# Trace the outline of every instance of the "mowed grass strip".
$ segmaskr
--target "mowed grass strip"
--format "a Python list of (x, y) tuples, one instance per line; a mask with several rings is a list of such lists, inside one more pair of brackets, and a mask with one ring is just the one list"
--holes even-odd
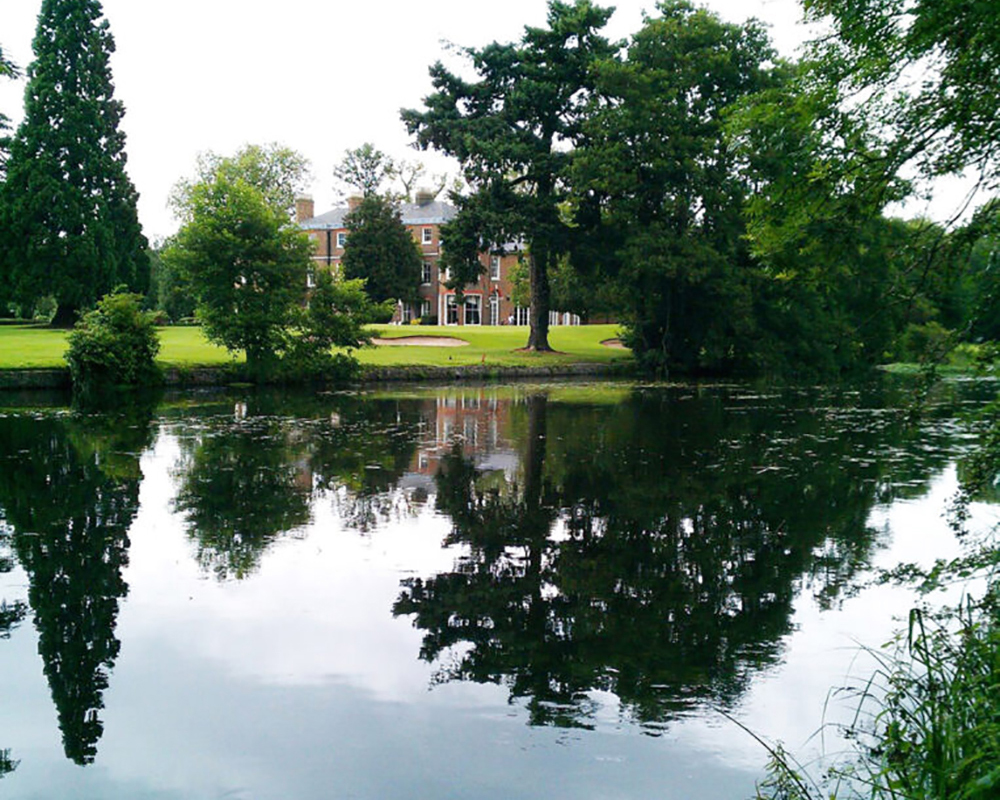
[(631, 359), (630, 351), (603, 346), (601, 341), (618, 337), (618, 325), (562, 326), (550, 328), (549, 340), (556, 353), (539, 353), (519, 352), (527, 344), (529, 332), (527, 326), (485, 326), (481, 327), (415, 326), (373, 326), (373, 333), (382, 338), (429, 337), (457, 338), (469, 343), (465, 347), (404, 346), (365, 348), (358, 354), (362, 363), (382, 366), (405, 365), (430, 366), (458, 366), (484, 363), (496, 366), (551, 366), (578, 363), (609, 363)]
[[(40, 326), (0, 326), (0, 369), (36, 369), (66, 367), (65, 354), (68, 347), (68, 331)], [(232, 357), (225, 349), (207, 341), (199, 326), (184, 327), (158, 327), (161, 345), (158, 361), (162, 366), (213, 366), (232, 362)]]
[[(485, 363), (496, 366), (551, 366), (578, 363), (610, 363), (631, 359), (630, 351), (605, 347), (601, 341), (617, 337), (619, 331), (615, 325), (554, 327), (550, 329), (550, 344), (559, 352), (546, 354), (517, 352), (527, 344), (528, 328), (521, 326), (475, 327), (419, 326), (373, 326), (372, 333), (385, 339), (415, 336), (447, 336), (469, 342), (465, 347), (404, 346), (363, 348), (356, 353), (362, 363), (377, 366), (456, 366)], [(0, 369), (34, 369), (64, 367), (68, 332), (39, 326), (0, 326)], [(163, 366), (213, 366), (233, 362), (227, 350), (207, 341), (199, 327), (160, 327), (161, 349), (158, 361)]]

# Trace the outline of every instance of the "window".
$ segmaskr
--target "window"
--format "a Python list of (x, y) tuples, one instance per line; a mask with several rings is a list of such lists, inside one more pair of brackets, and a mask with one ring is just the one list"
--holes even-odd
[(423, 262), (422, 267), (422, 273), (421, 280), (422, 284), (430, 284), (432, 277), (432, 264), (429, 262)]
[(500, 308), (499, 297), (496, 295), (492, 295), (489, 302), (490, 306), (489, 313), (489, 324), (495, 326), (500, 324)]
[(426, 245), (433, 244), (433, 228), (427, 227), (422, 228), (422, 243)]
[(446, 325), (458, 325), (458, 309), (455, 297), (454, 295), (448, 295), (446, 298)]
[(347, 236), (346, 232), (337, 232), (337, 247), (343, 249), (346, 244)]
[(490, 279), (494, 281), (499, 281), (501, 276), (501, 256), (491, 256), (490, 261)]
[(465, 442), (474, 446), (478, 444), (478, 427), (476, 418), (473, 416), (463, 418), (463, 437)]
[(528, 325), (530, 321), (529, 319), (530, 313), (530, 307), (516, 307), (515, 312), (515, 325)]
[(315, 274), (312, 270), (308, 270), (306, 277), (307, 288), (310, 289), (315, 288), (316, 285)]
[(464, 325), (481, 325), (481, 297), (476, 295), (470, 295), (465, 297), (464, 314)]
[(430, 302), (426, 300), (420, 302), (420, 317), (425, 318), (430, 316)]

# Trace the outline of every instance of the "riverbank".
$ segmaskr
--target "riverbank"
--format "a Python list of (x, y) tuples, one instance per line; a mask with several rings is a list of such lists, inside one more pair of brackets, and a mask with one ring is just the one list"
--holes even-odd
[[(424, 341), (419, 344), (366, 347), (354, 352), (362, 366), (361, 382), (484, 380), (531, 377), (620, 376), (632, 371), (632, 352), (602, 344), (618, 335), (617, 325), (597, 325), (552, 328), (549, 337), (555, 353), (532, 353), (521, 350), (528, 337), (527, 327), (467, 328), (436, 326), (372, 326), (373, 335), (384, 340), (420, 336)], [(68, 387), (71, 383), (64, 359), (67, 331), (31, 326), (8, 326), (0, 329), (0, 389), (55, 389)], [(162, 349), (158, 361), (165, 385), (177, 387), (223, 385), (244, 380), (242, 358), (234, 358), (224, 349), (207, 341), (199, 327), (172, 327), (159, 329)], [(463, 342), (460, 347), (443, 347), (425, 343), (430, 336)]]

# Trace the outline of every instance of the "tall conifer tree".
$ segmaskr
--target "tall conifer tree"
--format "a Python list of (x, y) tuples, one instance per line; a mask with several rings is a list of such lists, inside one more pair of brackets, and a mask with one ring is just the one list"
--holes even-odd
[[(9, 146), (9, 140), (7, 136), (7, 132), (9, 128), (9, 119), (0, 109), (0, 181), (3, 178), (6, 160), (7, 147)], [(17, 77), (17, 68), (11, 61), (4, 56), (2, 48), (0, 46), (0, 78), (13, 78)]]
[(42, 296), (53, 295), (59, 305), (54, 324), (72, 324), (77, 312), (120, 284), (143, 293), (148, 284), (147, 242), (141, 231), (136, 210), (137, 194), (125, 171), (125, 138), (119, 127), (125, 108), (115, 99), (109, 60), (115, 46), (99, 0), (43, 0), (33, 47), (36, 60), (29, 66), (24, 119), (11, 143), (6, 180), (0, 190), (0, 281), (10, 285), (19, 301), (27, 304)]

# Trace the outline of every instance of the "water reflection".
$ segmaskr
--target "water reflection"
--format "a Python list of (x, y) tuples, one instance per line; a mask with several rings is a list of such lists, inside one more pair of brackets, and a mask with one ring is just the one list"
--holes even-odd
[[(93, 763), (102, 734), (104, 695), (121, 648), (116, 632), (142, 475), (139, 458), (158, 440), (150, 462), (164, 474), (155, 503), (180, 520), (177, 552), (190, 551), (200, 567), (190, 578), (227, 603), (249, 602), (248, 588), (279, 546), (314, 537), (317, 550), (337, 534), (364, 543), (388, 529), (408, 531), (411, 521), (445, 535), (431, 557), (409, 564), (413, 552), (393, 557), (381, 595), (358, 579), (351, 597), (374, 598), (387, 627), (378, 636), (397, 635), (389, 616), (411, 620), (420, 633), (418, 682), (500, 684), (533, 725), (591, 729), (612, 695), (619, 718), (652, 733), (706, 704), (732, 706), (744, 695), (754, 675), (781, 659), (797, 597), (807, 591), (826, 609), (850, 595), (885, 536), (870, 523), (873, 508), (899, 497), (918, 496), (953, 454), (962, 429), (951, 421), (956, 405), (945, 404), (923, 427), (908, 427), (896, 396), (881, 387), (849, 392), (791, 391), (764, 397), (737, 387), (707, 389), (562, 388), (467, 389), (360, 395), (225, 394), (175, 399), (153, 410), (141, 405), (113, 415), (56, 412), (0, 414), (0, 573), (19, 562), (28, 578), (28, 602), (0, 597), (0, 640), (31, 614), (67, 757), (78, 764)], [(289, 628), (306, 629), (329, 608), (312, 608), (306, 592), (295, 605), (314, 613), (289, 618)], [(293, 675), (302, 654), (290, 646), (280, 672)], [(0, 750), (0, 773), (14, 769), (19, 752)], [(251, 661), (257, 639), (236, 649)], [(212, 608), (204, 607), (197, 623), (209, 626)], [(354, 648), (365, 638), (345, 627)], [(380, 655), (363, 654), (356, 663), (369, 664)], [(254, 707), (257, 685), (244, 697)]]
[[(877, 545), (878, 532), (865, 523), (886, 488), (883, 476), (901, 467), (897, 454), (909, 432), (895, 416), (861, 415), (849, 423), (850, 410), (816, 409), (787, 402), (758, 405), (717, 396), (681, 402), (654, 392), (611, 405), (552, 404), (540, 394), (510, 408), (513, 438), (521, 447), (516, 470), (491, 469), (470, 452), (468, 435), (439, 462), (435, 479), (437, 509), (453, 521), (446, 545), (464, 544), (466, 552), (449, 572), (405, 580), (393, 613), (410, 616), (425, 633), (420, 658), (438, 665), (436, 680), (503, 683), (513, 699), (525, 699), (531, 723), (589, 727), (595, 712), (594, 692), (614, 692), (624, 715), (653, 729), (698, 702), (733, 703), (745, 688), (752, 673), (780, 657), (782, 637), (789, 632), (793, 598), (805, 582), (827, 606), (846, 591)], [(918, 459), (922, 476), (945, 461), (942, 449)]]
[(189, 534), (196, 542), (198, 563), (221, 579), (246, 577), (256, 569), (263, 553), (279, 536), (306, 525), (310, 519), (311, 478), (301, 459), (301, 452), (286, 426), (265, 417), (258, 420), (241, 419), (223, 432), (213, 432), (188, 442), (177, 470), (179, 487), (175, 508), (186, 516)]
[[(0, 450), (4, 461), (0, 476), (0, 501), (16, 555), (29, 580), (28, 598), (39, 635), (38, 649), (57, 713), (65, 755), (79, 765), (93, 762), (104, 727), (100, 715), (109, 674), (121, 648), (114, 632), (120, 601), (129, 590), (121, 574), (128, 561), (128, 531), (137, 510), (140, 480), (139, 455), (152, 442), (151, 409), (138, 405), (119, 415), (0, 416)], [(2, 760), (10, 766), (9, 754)]]
[[(12, 631), (16, 629), (24, 619), (27, 613), (27, 605), (20, 599), (10, 602), (4, 597), (0, 596), (0, 640), (9, 639)], [(11, 537), (0, 527), (0, 575), (9, 573), (13, 568), (14, 562), (10, 553)], [(0, 748), (0, 779), (14, 771), (19, 763), (12, 757), (10, 749)]]

